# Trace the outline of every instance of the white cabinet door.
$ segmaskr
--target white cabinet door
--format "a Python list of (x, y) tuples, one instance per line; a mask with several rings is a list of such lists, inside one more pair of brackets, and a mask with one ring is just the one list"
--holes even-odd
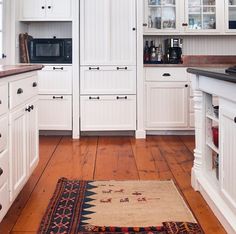
[(0, 214), (0, 223), (7, 212), (9, 208), (10, 204), (9, 197), (9, 192), (8, 183), (6, 183), (1, 187), (0, 188), (0, 207), (1, 205)]
[(25, 108), (21, 107), (22, 108), (15, 109), (17, 110), (10, 114), (10, 154), (9, 153), (10, 159), (10, 191), (11, 189), (10, 197), (11, 201), (13, 201), (23, 187), (27, 180), (27, 164), (26, 133), (27, 129), (26, 128), (26, 113)]
[(188, 87), (186, 83), (178, 82), (165, 83), (159, 82), (152, 83), (148, 82), (146, 85), (146, 104), (147, 108), (146, 115), (146, 125), (147, 129), (151, 130), (160, 129), (169, 129), (188, 127)]
[(136, 65), (136, 18), (135, 14), (136, 10), (135, 5), (135, 0), (82, 0), (80, 5), (81, 27), (81, 65)]
[(72, 0), (46, 0), (47, 5), (46, 8), (46, 14), (47, 18), (52, 19), (67, 19), (72, 18)]
[(24, 19), (41, 19), (45, 17), (46, 17), (46, 0), (21, 0), (21, 5), (20, 3), (21, 11), (21, 18)]
[(39, 130), (72, 130), (72, 99), (70, 95), (40, 95), (39, 98)]
[(72, 66), (45, 66), (42, 70), (38, 71), (39, 94), (72, 94)]
[(29, 174), (30, 176), (37, 165), (39, 160), (39, 155), (38, 150), (39, 140), (38, 121), (38, 99), (35, 99), (35, 100), (29, 103), (26, 107), (29, 111), (27, 114), (26, 122), (27, 134), (27, 150), (28, 166)]
[(96, 94), (136, 94), (136, 67), (132, 66), (101, 66), (97, 67), (93, 66), (91, 67), (81, 67), (81, 95)]
[(236, 159), (235, 155), (236, 149), (236, 109), (228, 108), (221, 108), (220, 111), (220, 152), (221, 150), (220, 159), (220, 166), (221, 176), (220, 174), (221, 182), (221, 190), (225, 198), (228, 203), (234, 210), (236, 213), (236, 182), (235, 184), (236, 176), (236, 171), (232, 165), (236, 165)]
[(136, 95), (120, 96), (119, 95), (113, 96), (108, 95), (106, 96), (81, 96), (81, 131), (99, 131), (120, 130), (136, 130)]

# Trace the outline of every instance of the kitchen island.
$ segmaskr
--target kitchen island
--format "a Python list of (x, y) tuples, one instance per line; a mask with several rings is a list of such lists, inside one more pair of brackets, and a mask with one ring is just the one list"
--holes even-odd
[[(236, 233), (236, 182), (236, 120), (236, 74), (225, 72), (226, 68), (190, 68), (186, 70), (191, 74), (192, 85), (194, 92), (195, 129), (196, 140), (196, 144), (194, 152), (194, 165), (192, 169), (192, 185), (195, 190), (201, 193), (220, 221), (228, 233)], [(214, 107), (214, 100), (218, 100), (218, 105)]]
[(21, 190), (28, 180), (38, 163), (39, 158), (38, 153), (38, 114), (37, 110), (38, 96), (38, 85), (37, 70), (43, 69), (41, 65), (17, 65), (15, 66), (0, 66), (0, 222)]

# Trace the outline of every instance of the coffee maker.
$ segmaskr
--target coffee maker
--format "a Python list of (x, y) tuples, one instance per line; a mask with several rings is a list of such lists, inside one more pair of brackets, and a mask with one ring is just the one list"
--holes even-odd
[(165, 40), (165, 57), (166, 63), (174, 64), (178, 64), (182, 63), (182, 50), (183, 40), (180, 38), (170, 38)]

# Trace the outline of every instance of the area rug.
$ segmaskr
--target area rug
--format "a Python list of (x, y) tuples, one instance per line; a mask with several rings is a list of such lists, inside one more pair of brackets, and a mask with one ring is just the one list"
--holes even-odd
[(202, 232), (194, 217), (182, 198), (177, 189), (172, 181), (88, 181), (68, 180), (62, 177), (58, 182), (56, 189), (40, 225), (38, 233), (43, 234), (63, 234), (94, 233), (144, 233), (151, 234), (176, 234), (180, 233), (187, 234), (201, 234)]

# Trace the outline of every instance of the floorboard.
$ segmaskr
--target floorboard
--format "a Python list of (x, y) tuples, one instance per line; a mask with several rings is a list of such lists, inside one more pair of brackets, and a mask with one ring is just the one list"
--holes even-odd
[(193, 162), (194, 136), (151, 136), (144, 140), (137, 140), (132, 137), (83, 137), (79, 140), (73, 140), (68, 137), (41, 137), (40, 142), (40, 163), (27, 184), (19, 195), (1, 224), (0, 225), (0, 233), (23, 234), (29, 234), (36, 233), (40, 222), (55, 188), (57, 182), (59, 178), (64, 177), (71, 179), (90, 180), (168, 180), (172, 179), (175, 183), (206, 234), (211, 233), (221, 234), (226, 233), (221, 225), (212, 212), (207, 204), (199, 193), (194, 191), (191, 186), (191, 170)]

